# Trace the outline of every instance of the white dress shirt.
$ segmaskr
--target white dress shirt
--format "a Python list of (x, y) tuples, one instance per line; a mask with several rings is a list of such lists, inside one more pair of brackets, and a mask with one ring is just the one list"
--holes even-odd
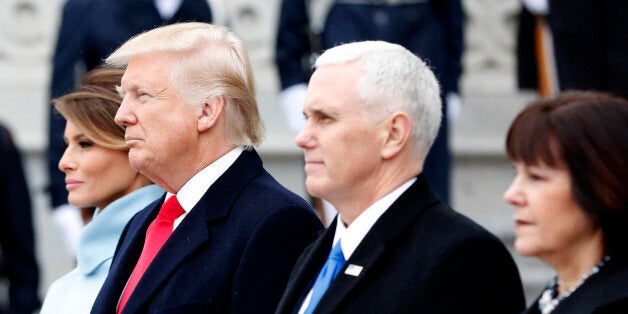
[[(237, 147), (194, 175), (188, 182), (186, 182), (176, 195), (178, 200), (185, 212), (175, 220), (173, 230), (176, 229), (181, 222), (189, 212), (198, 202), (215, 181), (226, 172), (229, 167), (233, 164), (243, 151), (243, 147)], [(168, 192), (165, 199), (166, 200), (174, 194)]]
[[(386, 211), (399, 197), (404, 192), (416, 181), (416, 177), (407, 181), (396, 189), (391, 192), (374, 203), (357, 217), (348, 227), (342, 221), (341, 213), (338, 214), (334, 238), (331, 248), (339, 241), (342, 239), (341, 246), (345, 259), (347, 261), (372, 227), (377, 221)], [(303, 314), (308, 307), (312, 294), (311, 288), (298, 313)]]
[[(243, 151), (243, 147), (237, 147), (232, 150), (217, 160), (200, 171), (184, 184), (177, 194), (177, 199), (185, 212), (173, 222), (173, 231), (174, 231), (191, 210), (198, 202), (202, 198), (205, 193), (218, 178), (224, 174), (229, 167), (233, 164)], [(174, 195), (173, 193), (167, 192), (164, 202)], [(125, 287), (122, 291), (127, 288), (125, 284)], [(123, 297), (121, 293), (120, 298)], [(119, 298), (118, 303), (119, 305), (120, 300)]]

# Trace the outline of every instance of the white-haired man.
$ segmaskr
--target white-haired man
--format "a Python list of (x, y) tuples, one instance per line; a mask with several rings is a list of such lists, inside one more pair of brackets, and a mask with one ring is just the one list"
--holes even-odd
[(312, 195), (329, 201), (339, 212), (335, 221), (299, 258), (276, 313), (519, 313), (525, 305), (521, 283), (516, 266), (504, 245), (493, 235), (469, 219), (457, 213), (434, 195), (422, 174), (424, 161), (437, 133), (441, 119), (441, 103), (438, 83), (434, 75), (424, 62), (401, 46), (379, 41), (368, 41), (341, 45), (328, 50), (318, 58), (305, 98), (304, 109), (307, 122), (295, 142), (304, 152), (307, 190)]
[(120, 88), (123, 100), (114, 120), (126, 127), (125, 136), (131, 165), (169, 193), (137, 214), (127, 226), (122, 236), (108, 276), (92, 309), (92, 313), (267, 313), (275, 309), (295, 261), (305, 246), (315, 238), (322, 224), (304, 200), (283, 187), (264, 170), (261, 160), (253, 148), (263, 139), (263, 128), (257, 108), (250, 64), (242, 41), (226, 28), (202, 23), (181, 23), (155, 29), (128, 40), (105, 61), (114, 66), (127, 66)]

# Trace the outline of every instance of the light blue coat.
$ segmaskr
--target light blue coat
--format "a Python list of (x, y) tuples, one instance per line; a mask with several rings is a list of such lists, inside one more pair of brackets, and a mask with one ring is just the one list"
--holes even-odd
[(77, 255), (77, 267), (54, 282), (50, 287), (46, 296), (40, 314), (58, 313), (69, 314), (89, 313), (101, 287), (107, 276), (118, 240), (124, 228), (128, 222), (136, 213), (161, 196), (165, 192), (156, 185), (150, 185), (137, 190), (113, 202), (103, 210), (98, 209), (90, 223), (84, 228), (82, 232)]

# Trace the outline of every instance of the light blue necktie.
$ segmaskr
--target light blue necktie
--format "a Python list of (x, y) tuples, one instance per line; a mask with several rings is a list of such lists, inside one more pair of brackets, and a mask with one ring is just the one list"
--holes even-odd
[(323, 295), (324, 295), (330, 284), (344, 265), (345, 259), (341, 248), (340, 241), (338, 241), (331, 251), (325, 264), (319, 273), (313, 286), (313, 291), (307, 308), (303, 314), (309, 314), (313, 312)]

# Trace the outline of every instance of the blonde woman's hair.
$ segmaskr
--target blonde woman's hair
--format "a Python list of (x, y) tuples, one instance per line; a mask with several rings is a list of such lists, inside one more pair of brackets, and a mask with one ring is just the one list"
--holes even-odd
[(114, 118), (122, 100), (115, 87), (120, 84), (121, 77), (124, 73), (124, 69), (110, 68), (96, 68), (86, 74), (80, 86), (76, 91), (53, 100), (54, 107), (66, 120), (71, 122), (94, 143), (103, 147), (128, 151), (124, 138), (125, 132), (124, 127), (115, 123)]

